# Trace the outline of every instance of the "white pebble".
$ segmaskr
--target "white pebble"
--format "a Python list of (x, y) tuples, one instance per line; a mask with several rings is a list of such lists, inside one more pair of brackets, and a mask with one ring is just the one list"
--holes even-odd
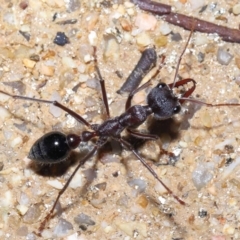
[(196, 46), (200, 46), (208, 43), (208, 39), (206, 35), (199, 35), (195, 38), (195, 42), (194, 40)]
[(10, 141), (12, 142), (10, 144), (12, 148), (16, 148), (14, 147), (21, 145), (23, 142), (22, 137), (19, 136), (17, 137)]
[(16, 207), (19, 212), (21, 216), (26, 215), (24, 214), (28, 211), (28, 207), (24, 205), (17, 205), (17, 207)]
[(57, 189), (62, 189), (63, 187), (63, 185), (60, 181), (56, 180), (49, 180), (48, 179), (47, 184)]
[(77, 66), (76, 62), (70, 57), (62, 57), (62, 63), (64, 66), (65, 67), (72, 68), (76, 68)]
[[(60, 117), (62, 113), (62, 110), (58, 107), (54, 106), (52, 103), (49, 108), (49, 112), (56, 118)], [(52, 94), (51, 99), (52, 101), (56, 101), (61, 102), (61, 97), (58, 92), (54, 91)]]
[(180, 140), (179, 145), (184, 148), (188, 147), (188, 146), (187, 142), (181, 141)]
[(142, 31), (154, 30), (156, 26), (157, 22), (157, 19), (152, 15), (144, 13), (139, 13), (136, 18), (135, 23), (136, 26)]
[(159, 31), (160, 29), (160, 32), (164, 35), (168, 35), (171, 31), (171, 29), (169, 25), (170, 24), (164, 23), (160, 26)]
[[(7, 102), (11, 97), (5, 94), (1, 93), (0, 94), (0, 101), (3, 102)], [(0, 115), (1, 117), (1, 113)]]
[(137, 44), (142, 47), (145, 47), (152, 44), (152, 39), (148, 33), (144, 32), (140, 33), (138, 36), (137, 34), (136, 40)]
[(228, 235), (232, 234), (230, 235), (234, 234), (235, 230), (234, 227), (230, 226), (229, 224), (225, 224), (223, 227), (223, 233)]
[(11, 113), (5, 108), (1, 106), (0, 107), (0, 118), (1, 122), (0, 122), (2, 125), (4, 121), (11, 116)]
[(1, 194), (2, 196), (0, 199), (0, 206), (3, 208), (7, 207), (12, 206), (13, 202), (12, 194), (11, 191), (7, 191)]
[(205, 0), (190, 0), (189, 2), (191, 6), (192, 10), (195, 10), (200, 8), (204, 6), (205, 4)]
[(233, 55), (231, 54), (223, 48), (221, 46), (218, 50), (217, 55), (217, 60), (220, 64), (224, 65), (228, 65), (232, 59), (233, 57)]
[(232, 9), (232, 10), (235, 15), (239, 15), (240, 13), (240, 3), (239, 3), (235, 5), (234, 5)]
[(75, 189), (82, 186), (83, 184), (82, 178), (82, 174), (81, 173), (77, 173), (77, 175), (76, 173), (69, 185), (69, 187), (73, 188), (74, 189)]
[(91, 31), (88, 36), (88, 38), (90, 45), (95, 46), (97, 45), (97, 35), (95, 31)]
[(156, 183), (154, 187), (154, 188), (158, 193), (159, 194), (164, 194), (168, 192), (166, 189), (160, 182), (156, 181)]
[(199, 190), (203, 187), (211, 180), (213, 176), (211, 172), (210, 173), (211, 166), (209, 164), (205, 163), (199, 163), (195, 169), (192, 174), (192, 179), (194, 184), (197, 189), (198, 190)]

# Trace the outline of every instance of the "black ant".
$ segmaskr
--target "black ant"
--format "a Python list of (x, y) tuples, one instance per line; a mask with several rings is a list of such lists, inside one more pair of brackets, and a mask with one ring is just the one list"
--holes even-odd
[[(121, 133), (126, 129), (131, 136), (147, 140), (156, 140), (158, 137), (154, 135), (137, 132), (135, 129), (146, 121), (149, 116), (153, 114), (154, 118), (161, 120), (167, 119), (180, 112), (182, 102), (189, 101), (210, 106), (240, 106), (240, 104), (212, 104), (206, 103), (188, 97), (195, 91), (196, 83), (194, 79), (184, 79), (176, 82), (176, 76), (179, 68), (180, 62), (189, 42), (193, 31), (191, 31), (183, 51), (178, 61), (175, 75), (174, 82), (170, 84), (160, 83), (151, 90), (147, 96), (147, 105), (143, 106), (139, 105), (135, 105), (131, 106), (131, 100), (136, 93), (150, 86), (150, 80), (130, 93), (125, 104), (125, 112), (119, 116), (110, 119), (110, 114), (105, 87), (105, 84), (98, 67), (95, 52), (95, 69), (99, 79), (100, 83), (103, 101), (106, 110), (107, 118), (102, 124), (91, 124), (75, 112), (56, 101), (51, 101), (10, 94), (4, 91), (0, 90), (0, 92), (13, 98), (51, 104), (60, 108), (90, 129), (82, 132), (80, 135), (72, 134), (67, 134), (57, 131), (50, 132), (44, 135), (34, 143), (29, 153), (29, 158), (41, 163), (58, 163), (67, 159), (73, 149), (77, 148), (81, 142), (87, 142), (94, 138), (99, 137), (93, 147), (80, 161), (72, 174), (63, 187), (59, 192), (57, 197), (50, 211), (40, 225), (39, 230), (39, 235), (44, 229), (46, 224), (51, 218), (61, 196), (65, 192), (74, 176), (81, 166), (85, 164), (110, 138), (116, 140), (122, 145), (124, 149), (131, 151), (157, 180), (162, 184), (169, 194), (173, 196), (181, 205), (187, 204), (174, 194), (162, 181), (155, 172), (139, 154), (137, 150), (128, 142), (121, 137)], [(175, 96), (173, 92), (173, 88), (181, 86), (192, 82), (193, 86), (184, 93), (180, 98)]]

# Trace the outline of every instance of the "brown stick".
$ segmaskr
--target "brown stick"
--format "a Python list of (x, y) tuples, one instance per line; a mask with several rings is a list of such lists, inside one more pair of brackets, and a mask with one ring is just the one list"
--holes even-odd
[(171, 6), (164, 4), (163, 4), (149, 0), (132, 0), (130, 1), (137, 5), (138, 5), (140, 9), (154, 13), (160, 15), (168, 14), (171, 13)]
[(228, 42), (233, 42), (240, 43), (240, 32), (239, 30), (226, 27), (212, 23), (196, 18), (184, 15), (185, 14), (180, 14), (171, 12), (171, 6), (159, 3), (154, 1), (148, 0), (132, 0), (132, 2), (138, 5), (140, 9), (159, 15), (164, 15), (163, 18), (166, 21), (170, 23), (185, 28), (183, 29), (191, 30), (193, 20), (194, 22), (195, 20), (195, 29), (193, 30), (206, 33), (214, 33), (218, 34), (221, 39)]
[(194, 22), (195, 20), (195, 26), (194, 30), (197, 31), (207, 33), (214, 33), (218, 34), (221, 38), (223, 40), (229, 42), (233, 42), (240, 43), (240, 31), (236, 29), (233, 29), (219, 25), (209, 22), (200, 19), (187, 16), (182, 14), (175, 13), (171, 13), (169, 14), (164, 16), (163, 19), (168, 22), (170, 23), (185, 28), (183, 29), (191, 30), (193, 20)]

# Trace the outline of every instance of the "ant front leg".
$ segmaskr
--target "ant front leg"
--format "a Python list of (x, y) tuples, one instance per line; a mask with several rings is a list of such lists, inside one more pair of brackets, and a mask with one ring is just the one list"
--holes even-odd
[(97, 73), (99, 80), (101, 88), (102, 95), (104, 106), (105, 104), (105, 108), (108, 120), (110, 117), (110, 113), (108, 101), (107, 96), (105, 84), (105, 82), (102, 76), (99, 68), (97, 62), (96, 47), (94, 47), (94, 61), (95, 69)]

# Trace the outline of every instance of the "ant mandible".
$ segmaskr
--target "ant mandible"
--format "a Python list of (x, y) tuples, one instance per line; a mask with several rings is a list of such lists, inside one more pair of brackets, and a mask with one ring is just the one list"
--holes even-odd
[[(72, 134), (67, 134), (57, 131), (50, 132), (44, 135), (33, 144), (28, 157), (33, 160), (42, 163), (58, 163), (67, 159), (73, 149), (77, 148), (81, 142), (87, 142), (96, 137), (99, 137), (92, 149), (81, 159), (74, 171), (63, 187), (59, 192), (57, 197), (50, 211), (41, 223), (39, 229), (39, 236), (44, 229), (46, 224), (51, 218), (61, 196), (65, 192), (74, 176), (81, 166), (85, 164), (110, 138), (116, 140), (122, 145), (124, 149), (131, 151), (136, 157), (147, 169), (179, 203), (185, 205), (186, 203), (174, 194), (163, 182), (156, 173), (146, 162), (132, 145), (121, 137), (121, 133), (126, 129), (131, 136), (147, 140), (156, 140), (158, 137), (154, 135), (137, 132), (135, 129), (146, 121), (149, 116), (153, 114), (154, 118), (160, 120), (167, 119), (180, 112), (182, 102), (189, 101), (212, 107), (217, 106), (240, 106), (240, 104), (212, 104), (203, 102), (189, 97), (195, 89), (197, 83), (192, 78), (176, 81), (178, 69), (183, 55), (190, 40), (193, 30), (192, 30), (184, 48), (179, 58), (173, 83), (170, 84), (160, 83), (151, 90), (147, 96), (147, 106), (135, 105), (131, 106), (131, 100), (136, 93), (150, 86), (150, 80), (130, 93), (125, 104), (125, 112), (119, 116), (112, 118), (111, 119), (104, 81), (97, 65), (96, 49), (94, 59), (95, 69), (99, 79), (101, 88), (102, 96), (106, 111), (107, 119), (101, 124), (91, 124), (78, 114), (65, 106), (58, 102), (32, 98), (18, 95), (13, 95), (4, 91), (0, 90), (0, 92), (13, 98), (51, 104), (63, 110), (73, 117), (79, 122), (86, 126), (89, 130), (83, 131), (80, 135)], [(194, 85), (189, 89), (179, 98), (174, 95), (173, 88), (185, 85), (191, 82)]]

